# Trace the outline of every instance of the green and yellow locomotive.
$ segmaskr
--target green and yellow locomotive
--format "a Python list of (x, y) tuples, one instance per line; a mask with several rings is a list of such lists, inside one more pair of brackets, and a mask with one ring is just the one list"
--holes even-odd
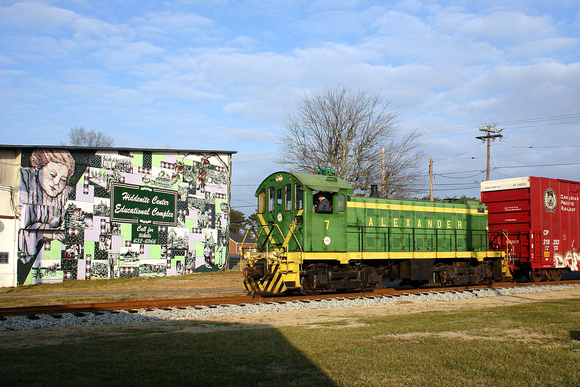
[(245, 253), (242, 260), (245, 287), (249, 292), (262, 293), (301, 292), (309, 294), (325, 291), (363, 289), (380, 285), (383, 279), (399, 280), (417, 286), (422, 284), (443, 285), (483, 283), (502, 279), (509, 275), (503, 252), (488, 250), (487, 209), (485, 205), (473, 200), (438, 202), (355, 196), (348, 182), (334, 176), (279, 172), (268, 176), (257, 189), (259, 227), (256, 240), (256, 252)]

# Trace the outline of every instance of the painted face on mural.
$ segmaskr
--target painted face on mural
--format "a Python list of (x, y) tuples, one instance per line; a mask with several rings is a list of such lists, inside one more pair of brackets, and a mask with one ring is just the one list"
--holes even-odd
[(39, 170), (38, 180), (41, 187), (50, 197), (55, 197), (63, 191), (66, 186), (68, 179), (68, 167), (62, 164), (51, 161)]

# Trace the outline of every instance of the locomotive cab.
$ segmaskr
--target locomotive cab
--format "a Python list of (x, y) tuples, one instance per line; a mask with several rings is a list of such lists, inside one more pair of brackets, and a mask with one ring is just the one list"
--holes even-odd
[(314, 175), (297, 173), (277, 172), (266, 178), (257, 189), (255, 195), (258, 200), (258, 226), (256, 242), (257, 253), (245, 253), (243, 263), (245, 278), (245, 287), (252, 292), (272, 293), (300, 290), (302, 286), (301, 274), (303, 270), (304, 258), (303, 253), (315, 251), (335, 252), (346, 250), (346, 205), (347, 197), (353, 190), (347, 182), (334, 176)]

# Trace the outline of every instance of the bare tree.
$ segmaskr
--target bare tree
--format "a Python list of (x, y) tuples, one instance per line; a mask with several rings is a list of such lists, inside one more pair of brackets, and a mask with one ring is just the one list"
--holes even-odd
[(389, 143), (384, 150), (384, 157), (381, 161), (381, 166), (385, 166), (379, 170), (376, 165), (373, 172), (370, 172), (370, 176), (381, 176), (380, 188), (381, 196), (386, 197), (408, 197), (417, 195), (425, 191), (425, 163), (426, 155), (423, 149), (425, 144), (420, 140), (424, 133), (416, 128), (410, 132)]
[(97, 132), (93, 129), (87, 132), (83, 127), (76, 127), (70, 129), (69, 134), (69, 141), (70, 145), (75, 146), (81, 146), (101, 148), (104, 147), (111, 147), (114, 142), (114, 138), (105, 134), (101, 132)]
[[(334, 168), (335, 175), (348, 181), (355, 189), (366, 190), (373, 184), (381, 185), (383, 196), (408, 197), (418, 192), (418, 181), (423, 174), (417, 172), (417, 168), (423, 156), (420, 139), (422, 132), (415, 130), (404, 136), (400, 136), (400, 127), (397, 121), (400, 112), (390, 108), (391, 102), (386, 100), (378, 93), (363, 91), (354, 91), (345, 87), (339, 86), (305, 94), (298, 102), (297, 112), (287, 113), (285, 124), (285, 134), (279, 138), (280, 152), (279, 162), (294, 170), (303, 172), (316, 173), (319, 168)], [(385, 148), (384, 158), (382, 152)]]

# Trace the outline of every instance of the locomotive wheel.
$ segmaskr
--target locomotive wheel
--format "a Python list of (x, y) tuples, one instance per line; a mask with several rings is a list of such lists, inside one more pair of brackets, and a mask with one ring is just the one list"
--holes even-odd
[(543, 280), (544, 279), (544, 275), (543, 271), (536, 271), (530, 270), (528, 275), (529, 279), (533, 282), (539, 282)]
[(548, 280), (553, 281), (560, 281), (562, 278), (562, 269), (549, 269), (551, 270), (546, 270), (546, 272)]
[(304, 275), (301, 279), (301, 283), (302, 293), (306, 294), (307, 295), (316, 295), (321, 293), (321, 291), (319, 290), (313, 290), (312, 284), (309, 277)]

